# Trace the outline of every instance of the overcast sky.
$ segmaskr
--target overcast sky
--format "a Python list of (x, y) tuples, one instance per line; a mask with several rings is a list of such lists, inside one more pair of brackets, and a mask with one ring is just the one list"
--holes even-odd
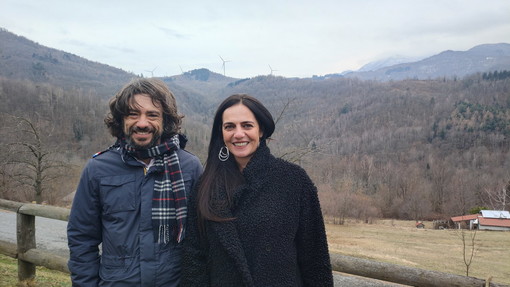
[(263, 0), (250, 1), (234, 0), (217, 1), (195, 0), (180, 1), (170, 0), (153, 1), (109, 0), (66, 1), (62, 0), (0, 0), (0, 27), (46, 46), (69, 52), (88, 59), (147, 76), (170, 76), (202, 67), (223, 74), (223, 57), (226, 76), (241, 78), (271, 74), (287, 77), (308, 77), (359, 69), (367, 63), (391, 57), (424, 58), (447, 50), (464, 51), (480, 44), (510, 42), (510, 0), (333, 0), (295, 1)]

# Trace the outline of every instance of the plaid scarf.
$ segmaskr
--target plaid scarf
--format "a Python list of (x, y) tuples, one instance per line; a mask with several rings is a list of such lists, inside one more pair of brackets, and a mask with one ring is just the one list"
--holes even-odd
[(175, 236), (177, 242), (181, 242), (184, 237), (185, 227), (185, 220), (187, 215), (186, 194), (182, 173), (178, 156), (176, 152), (179, 148), (179, 136), (176, 135), (159, 145), (146, 149), (136, 149), (126, 143), (124, 139), (120, 140), (120, 145), (129, 154), (139, 159), (155, 158), (154, 167), (163, 167), (162, 171), (158, 174), (155, 180), (154, 187), (152, 205), (152, 221), (155, 239), (159, 243), (165, 243), (169, 242), (170, 236), (170, 228)]

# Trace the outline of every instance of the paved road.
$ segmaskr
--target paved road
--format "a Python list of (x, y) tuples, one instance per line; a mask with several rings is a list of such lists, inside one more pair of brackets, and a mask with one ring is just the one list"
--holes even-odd
[[(36, 227), (36, 238), (37, 248), (53, 252), (61, 256), (68, 257), (69, 253), (67, 245), (67, 239), (66, 230), (67, 222), (58, 220), (50, 219), (42, 217), (36, 217), (35, 221)], [(0, 209), (0, 240), (16, 243), (16, 213)]]

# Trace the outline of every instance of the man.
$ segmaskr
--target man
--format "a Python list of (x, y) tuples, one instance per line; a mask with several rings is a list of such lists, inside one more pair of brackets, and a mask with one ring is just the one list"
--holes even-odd
[(117, 140), (113, 146), (90, 159), (83, 171), (74, 199), (68, 224), (68, 243), (70, 250), (69, 268), (74, 286), (178, 286), (181, 272), (181, 242), (185, 234), (187, 209), (186, 197), (196, 183), (203, 167), (197, 157), (184, 150), (186, 138), (179, 134), (182, 117), (178, 115), (174, 96), (162, 81), (155, 79), (135, 79), (125, 86), (110, 102), (110, 112), (104, 120), (110, 132)]

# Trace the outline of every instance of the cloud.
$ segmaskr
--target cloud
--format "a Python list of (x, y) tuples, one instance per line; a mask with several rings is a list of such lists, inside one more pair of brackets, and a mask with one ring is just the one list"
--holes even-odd
[(158, 27), (158, 29), (165, 33), (168, 37), (173, 38), (182, 39), (186, 39), (190, 37), (188, 36), (180, 33), (172, 29), (163, 27)]
[(447, 50), (467, 50), (479, 44), (509, 42), (510, 28), (510, 0), (491, 0), (483, 2), (478, 0), (372, 0), (356, 1), (334, 0), (297, 0), (292, 2), (267, 0), (246, 2), (231, 0), (216, 2), (202, 0), (183, 2), (156, 0), (146, 5), (134, 2), (114, 0), (105, 2), (97, 0), (77, 2), (18, 0), (3, 0), (0, 16), (0, 27), (50, 47), (70, 52), (89, 59), (137, 73), (159, 66), (154, 73), (158, 76), (180, 74), (182, 69), (206, 68), (219, 73), (223, 73), (219, 55), (230, 60), (226, 68), (227, 75), (240, 78), (270, 73), (268, 65), (278, 70), (277, 75), (307, 77), (358, 69), (369, 62), (397, 55), (409, 57), (425, 57)]

